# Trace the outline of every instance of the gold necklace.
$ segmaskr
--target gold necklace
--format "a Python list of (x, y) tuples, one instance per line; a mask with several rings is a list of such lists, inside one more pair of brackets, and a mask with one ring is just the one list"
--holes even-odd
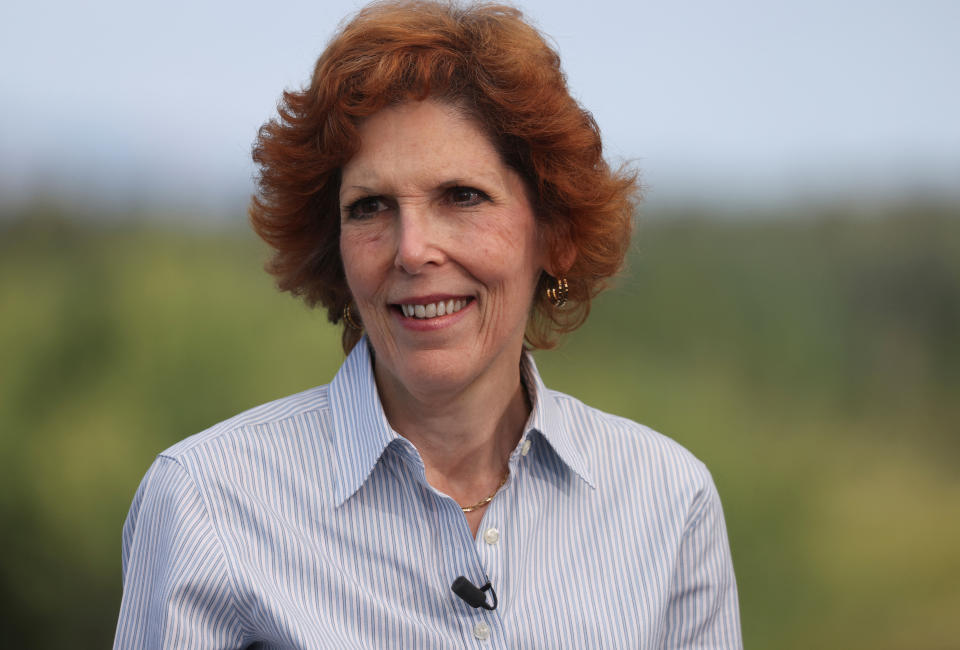
[(509, 468), (500, 482), (493, 492), (487, 497), (475, 504), (466, 507), (460, 506), (463, 513), (468, 513), (476, 510), (490, 503), (495, 496), (506, 482), (509, 475)]

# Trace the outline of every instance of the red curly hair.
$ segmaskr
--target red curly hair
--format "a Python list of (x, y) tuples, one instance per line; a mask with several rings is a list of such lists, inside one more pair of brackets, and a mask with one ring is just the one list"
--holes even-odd
[[(278, 288), (303, 298), (308, 305), (323, 304), (332, 323), (342, 322), (344, 307), (352, 301), (339, 250), (339, 172), (359, 148), (358, 125), (367, 117), (391, 104), (431, 98), (461, 106), (487, 133), (505, 163), (519, 173), (528, 186), (541, 232), (547, 243), (553, 268), (563, 269), (569, 285), (568, 304), (559, 310), (549, 302), (545, 289), (556, 281), (544, 272), (539, 281), (526, 334), (527, 343), (534, 348), (552, 348), (558, 335), (578, 328), (587, 317), (591, 300), (621, 267), (629, 245), (634, 204), (638, 191), (636, 174), (626, 169), (612, 170), (603, 158), (600, 132), (592, 116), (570, 96), (558, 55), (514, 7), (489, 4), (462, 5), (419, 0), (394, 0), (368, 5), (340, 30), (317, 61), (310, 84), (299, 92), (286, 91), (278, 108), (279, 116), (261, 127), (252, 155), (259, 167), (258, 190), (249, 209), (253, 228), (276, 251), (266, 267), (277, 279)], [(343, 345), (347, 353), (360, 338), (360, 333), (344, 324)]]

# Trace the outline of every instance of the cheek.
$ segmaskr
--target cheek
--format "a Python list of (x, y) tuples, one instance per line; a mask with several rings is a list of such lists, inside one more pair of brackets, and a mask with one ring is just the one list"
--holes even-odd
[(383, 266), (383, 253), (384, 249), (382, 234), (366, 230), (346, 229), (341, 232), (340, 241), (340, 251), (346, 278), (352, 293), (356, 294), (362, 293), (370, 284), (375, 283), (379, 269)]
[(473, 243), (479, 259), (485, 260), (491, 271), (512, 280), (519, 279), (517, 274), (541, 266), (537, 254), (537, 243), (533, 227), (524, 220), (518, 223), (514, 217), (490, 226)]

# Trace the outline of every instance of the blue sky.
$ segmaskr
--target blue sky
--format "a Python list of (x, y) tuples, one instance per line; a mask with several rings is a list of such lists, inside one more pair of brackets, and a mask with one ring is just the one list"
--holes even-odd
[[(960, 193), (960, 2), (860, 0), (634, 2), (529, 0), (518, 4), (558, 46), (574, 94), (598, 118), (610, 157), (632, 159), (642, 171), (651, 203), (690, 202), (733, 206), (765, 201)], [(154, 204), (167, 209), (232, 211), (251, 190), (250, 146), (259, 125), (271, 116), (282, 88), (300, 86), (338, 22), (363, 4), (347, 0), (278, 2), (283, 13), (256, 2), (126, 2), (103, 0), (81, 3), (8, 0), (0, 11), (0, 100), (0, 202), (15, 202), (49, 190), (75, 202), (124, 205)]]

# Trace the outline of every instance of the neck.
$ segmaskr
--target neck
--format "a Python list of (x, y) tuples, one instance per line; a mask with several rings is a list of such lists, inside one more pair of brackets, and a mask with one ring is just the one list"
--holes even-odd
[(386, 415), (394, 429), (413, 443), (424, 461), (428, 482), (463, 505), (473, 503), (485, 496), (499, 483), (506, 471), (508, 457), (518, 441), (530, 411), (530, 406), (520, 378), (519, 353), (515, 361), (495, 374), (455, 392), (441, 394), (414, 394), (399, 383), (377, 373), (377, 382)]

